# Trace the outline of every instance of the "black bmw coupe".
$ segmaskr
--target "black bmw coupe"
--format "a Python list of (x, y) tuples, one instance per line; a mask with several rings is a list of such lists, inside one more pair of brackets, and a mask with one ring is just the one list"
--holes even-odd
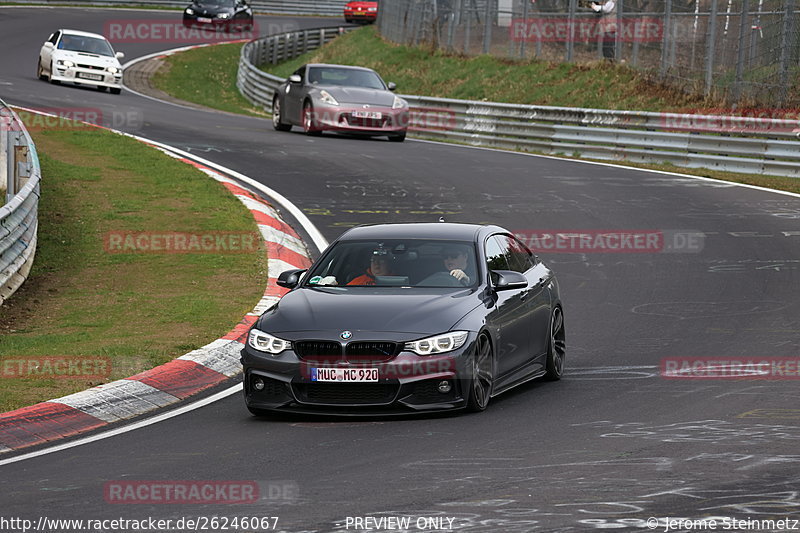
[(183, 26), (188, 27), (203, 27), (217, 29), (247, 31), (252, 30), (254, 23), (253, 12), (246, 0), (195, 0), (183, 11)]
[(292, 270), (281, 273), (277, 283), (292, 290), (259, 318), (250, 330), (242, 355), (245, 401), (249, 410), (258, 416), (272, 410), (353, 415), (393, 414), (462, 409), (483, 411), (492, 397), (537, 377), (556, 381), (562, 376), (565, 356), (565, 333), (562, 303), (555, 274), (508, 231), (498, 226), (443, 223), (365, 225), (350, 229), (329, 246), (309, 270)]

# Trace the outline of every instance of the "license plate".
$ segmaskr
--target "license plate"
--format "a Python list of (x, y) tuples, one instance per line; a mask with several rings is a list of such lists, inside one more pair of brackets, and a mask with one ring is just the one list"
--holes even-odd
[(203, 23), (211, 23), (212, 21), (212, 19), (211, 18), (199, 17), (197, 19), (198, 22)]
[(378, 368), (356, 368), (352, 369), (346, 368), (311, 368), (311, 381), (324, 382), (375, 382), (379, 381)]
[(356, 118), (377, 119), (382, 119), (382, 112), (357, 111), (353, 111), (352, 115)]
[(89, 79), (90, 80), (101, 81), (103, 80), (103, 76), (98, 74), (86, 73), (79, 72), (75, 74), (77, 78)]

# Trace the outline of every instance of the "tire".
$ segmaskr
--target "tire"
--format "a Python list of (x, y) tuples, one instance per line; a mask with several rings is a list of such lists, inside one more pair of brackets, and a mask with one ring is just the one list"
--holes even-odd
[(272, 109), (272, 121), (274, 129), (278, 131), (287, 131), (291, 130), (292, 125), (283, 123), (282, 120), (279, 97), (276, 96), (273, 100)]
[(467, 410), (473, 412), (480, 412), (485, 410), (488, 405), (493, 388), (494, 374), (494, 367), (493, 352), (490, 340), (486, 333), (481, 333), (477, 340), (472, 362), (472, 379), (470, 380), (467, 405)]
[(388, 137), (389, 141), (394, 142), (404, 142), (404, 141), (406, 137), (406, 132), (402, 132), (402, 133), (394, 135), (391, 135)]
[(37, 63), (37, 75), (38, 79), (42, 80), (46, 80), (47, 79), (43, 72), (43, 69), (41, 63), (41, 58)]
[(314, 112), (313, 107), (311, 103), (307, 101), (304, 105), (303, 110), (303, 129), (306, 134), (312, 136), (318, 136), (322, 133), (319, 129), (317, 125), (315, 124), (313, 116)]
[(565, 333), (563, 313), (560, 307), (555, 307), (552, 313), (550, 323), (550, 336), (547, 355), (545, 380), (552, 381), (560, 380), (563, 374), (566, 348), (565, 341)]
[(120, 94), (121, 92), (121, 88), (109, 88), (109, 91), (113, 94)]

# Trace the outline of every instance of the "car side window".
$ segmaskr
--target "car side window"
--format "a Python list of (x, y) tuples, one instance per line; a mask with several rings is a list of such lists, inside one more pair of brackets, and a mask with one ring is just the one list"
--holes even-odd
[[(490, 236), (485, 243), (485, 248), (487, 267), (488, 271), (497, 270), (510, 270), (508, 263), (506, 254), (503, 248), (498, 241), (495, 236)], [(496, 276), (490, 274), (492, 283), (496, 283)]]
[(300, 76), (302, 82), (305, 78), (305, 67), (300, 67), (302, 68), (297, 69), (293, 74)]
[(501, 243), (507, 250), (507, 256), (511, 269), (523, 273), (534, 266), (532, 255), (529, 249), (516, 238), (508, 235), (497, 236)]
[(61, 32), (57, 31), (53, 33), (48, 40), (48, 42), (50, 42), (55, 45), (60, 35), (60, 33)]

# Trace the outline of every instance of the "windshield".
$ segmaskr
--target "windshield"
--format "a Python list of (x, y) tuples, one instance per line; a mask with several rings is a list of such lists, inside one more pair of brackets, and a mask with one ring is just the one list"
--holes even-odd
[(57, 48), (60, 49), (71, 51), (88, 53), (98, 55), (113, 57), (114, 53), (109, 43), (104, 39), (86, 36), (64, 34), (61, 38)]
[(236, 2), (233, 0), (198, 0), (197, 3), (198, 5), (206, 7), (234, 7)]
[(394, 239), (379, 241), (341, 241), (327, 252), (307, 276), (305, 286), (392, 287), (464, 287), (477, 285), (476, 256), (474, 244), (470, 242), (456, 241), (412, 239)]
[(387, 89), (381, 79), (375, 72), (367, 70), (333, 67), (310, 67), (308, 71), (308, 82), (312, 84), (346, 86), (376, 89)]

